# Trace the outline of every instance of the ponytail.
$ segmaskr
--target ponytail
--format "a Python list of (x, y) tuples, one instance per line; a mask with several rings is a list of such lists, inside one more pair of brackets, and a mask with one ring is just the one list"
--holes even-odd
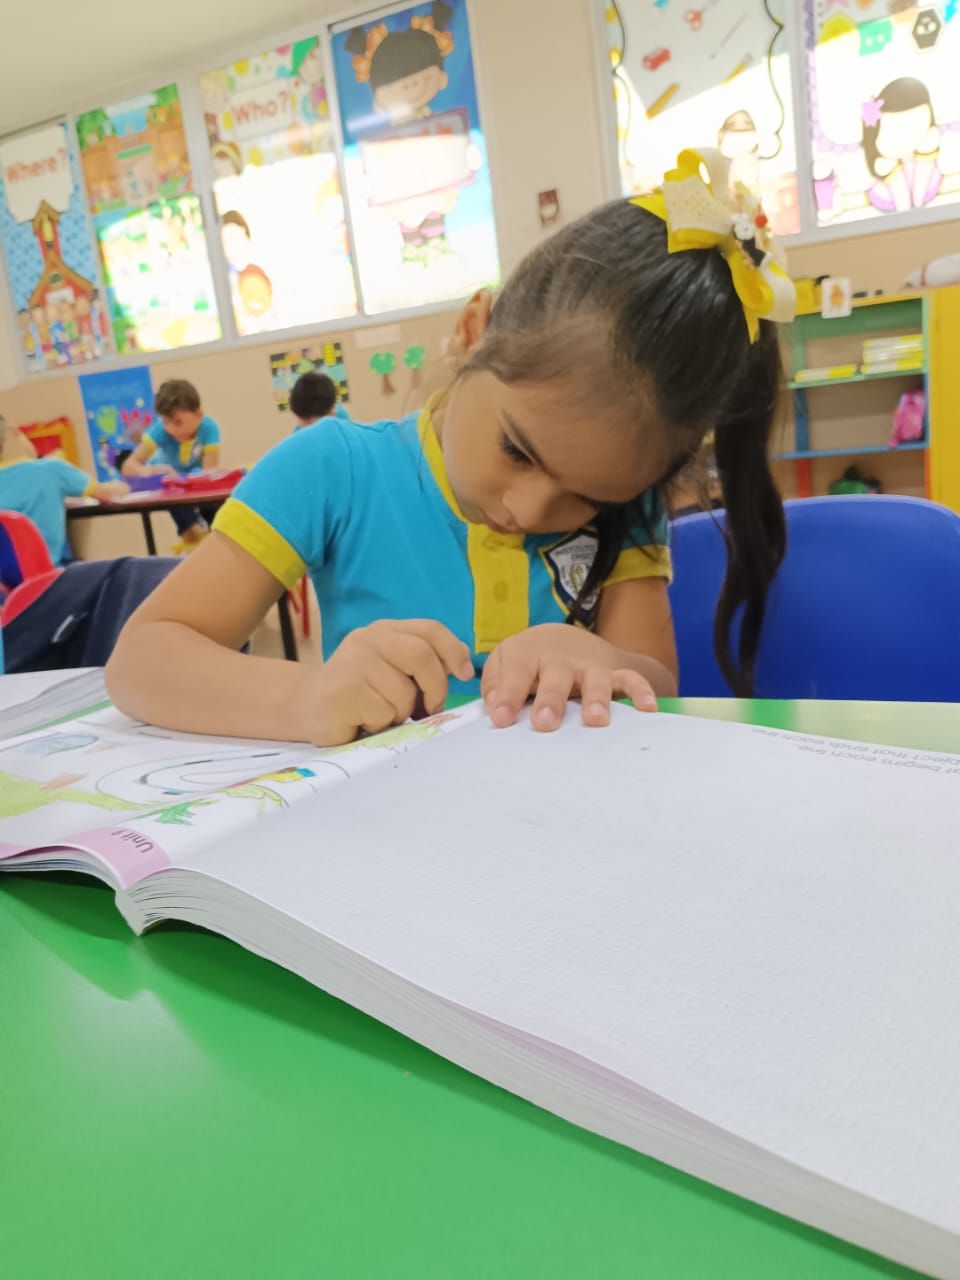
[[(780, 392), (781, 364), (775, 326), (765, 323), (751, 354), (743, 385), (743, 407), (718, 424), (715, 435), (715, 457), (726, 508), (725, 538), (728, 556), (727, 569), (714, 620), (714, 649), (721, 672), (736, 696), (752, 697), (755, 665), (769, 588), (786, 552), (786, 526), (781, 498), (770, 470), (768, 449)], [(731, 652), (731, 629), (735, 616), (743, 608), (736, 657)]]

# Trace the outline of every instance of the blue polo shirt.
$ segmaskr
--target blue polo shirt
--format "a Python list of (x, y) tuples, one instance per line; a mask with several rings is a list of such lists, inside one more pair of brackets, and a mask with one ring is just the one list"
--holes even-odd
[(154, 423), (144, 435), (143, 441), (151, 446), (147, 456), (151, 463), (168, 465), (182, 475), (202, 468), (204, 455), (208, 449), (219, 444), (221, 437), (220, 429), (215, 420), (205, 415), (200, 422), (196, 434), (188, 440), (178, 441), (166, 430), (161, 422)]
[[(321, 429), (297, 432), (268, 453), (241, 482), (216, 517), (214, 528), (241, 546), (288, 588), (309, 572), (320, 604), (324, 656), (328, 658), (350, 631), (382, 619), (430, 618), (442, 622), (471, 648), (478, 673), (489, 653), (503, 640), (536, 624), (565, 621), (597, 551), (597, 537), (587, 527), (568, 534), (504, 535), (464, 520), (450, 486), (429, 410), (396, 421), (361, 425), (332, 417)], [(653, 490), (644, 496), (644, 527), (633, 529), (605, 585), (637, 578), (670, 576), (668, 524), (660, 497)]]
[(86, 473), (64, 460), (55, 458), (42, 458), (0, 465), (0, 510), (12, 510), (29, 517), (38, 528), (46, 543), (54, 564), (62, 564), (71, 557), (67, 536), (65, 498), (85, 495), (94, 483)]

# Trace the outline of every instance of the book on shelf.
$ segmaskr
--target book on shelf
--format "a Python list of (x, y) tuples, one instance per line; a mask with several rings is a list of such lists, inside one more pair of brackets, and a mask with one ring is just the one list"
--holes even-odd
[(127, 719), (87, 687), (63, 691), (51, 676), (51, 699), (1, 713), (0, 770), (0, 866), (10, 872), (83, 871), (111, 885), (120, 911), (136, 933), (176, 919), (207, 927), (300, 975), (483, 1077), (577, 1124), (776, 1210), (936, 1276), (960, 1277), (960, 864), (954, 838), (960, 793), (960, 757), (614, 707), (608, 729), (584, 729), (573, 706), (556, 734), (535, 735), (528, 722), (494, 731), (477, 703), (334, 750), (176, 734)]
[(798, 371), (795, 375), (794, 381), (799, 384), (811, 382), (826, 381), (844, 379), (855, 376), (858, 371), (857, 365), (852, 363), (840, 365), (806, 368)]

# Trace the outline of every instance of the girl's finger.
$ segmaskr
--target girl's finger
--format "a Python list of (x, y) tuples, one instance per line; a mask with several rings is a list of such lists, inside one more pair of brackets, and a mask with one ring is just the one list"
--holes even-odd
[(498, 647), (489, 657), (485, 664), (481, 678), (481, 694), (485, 704), (489, 705), (495, 696), (499, 680), (499, 675), (501, 667), (501, 652)]
[(415, 693), (415, 685), (386, 663), (377, 662), (370, 673), (376, 683), (369, 680), (364, 684), (356, 700), (355, 716), (362, 734), (378, 734), (407, 719), (410, 713), (403, 708), (404, 699), (399, 685), (391, 686), (393, 681), (405, 681), (410, 691), (410, 705), (412, 710)]
[(615, 696), (628, 698), (636, 709), (640, 711), (652, 712), (657, 710), (657, 700), (652, 687), (648, 681), (638, 673), (629, 669), (619, 669), (612, 672), (613, 692)]
[(505, 650), (501, 660), (494, 697), (488, 701), (487, 709), (494, 726), (501, 728), (508, 727), (516, 722), (521, 710), (536, 687), (539, 666), (537, 658), (519, 648)]
[(454, 633), (441, 623), (431, 619), (414, 619), (412, 620), (393, 621), (389, 623), (390, 629), (408, 632), (426, 641), (435, 651), (449, 674), (461, 680), (472, 680), (475, 674), (471, 650)]
[(548, 732), (557, 729), (561, 723), (576, 680), (575, 668), (568, 662), (558, 659), (547, 659), (542, 667), (537, 685), (537, 691), (530, 718), (536, 731)]
[(446, 700), (448, 689), (447, 672), (437, 652), (430, 643), (415, 634), (401, 631), (385, 632), (377, 648), (378, 655), (404, 675), (413, 679), (423, 696), (423, 706), (430, 715), (442, 710)]
[(608, 725), (610, 717), (610, 706), (613, 684), (613, 674), (607, 666), (590, 666), (585, 669), (580, 680), (581, 716), (584, 724), (591, 727), (598, 727)]
[[(378, 658), (371, 663), (369, 669), (364, 672), (365, 682), (364, 695), (369, 690), (381, 701), (373, 703), (381, 713), (380, 728), (368, 731), (378, 732), (397, 724), (401, 724), (411, 717), (416, 707), (418, 692), (418, 686), (412, 678), (402, 672), (386, 659)], [(389, 709), (385, 719), (382, 703)], [(364, 728), (368, 728), (368, 718), (365, 714)], [(366, 713), (366, 703), (364, 699), (364, 709)]]

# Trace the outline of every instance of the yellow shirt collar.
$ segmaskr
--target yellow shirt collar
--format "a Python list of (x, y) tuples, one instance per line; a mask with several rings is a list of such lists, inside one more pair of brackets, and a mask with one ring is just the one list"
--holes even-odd
[(421, 413), (418, 422), (418, 432), (424, 456), (432, 476), (445, 500), (458, 520), (468, 524), (450, 485), (446, 470), (441, 446), (434, 425), (433, 415), (444, 393), (438, 392), (431, 396)]

